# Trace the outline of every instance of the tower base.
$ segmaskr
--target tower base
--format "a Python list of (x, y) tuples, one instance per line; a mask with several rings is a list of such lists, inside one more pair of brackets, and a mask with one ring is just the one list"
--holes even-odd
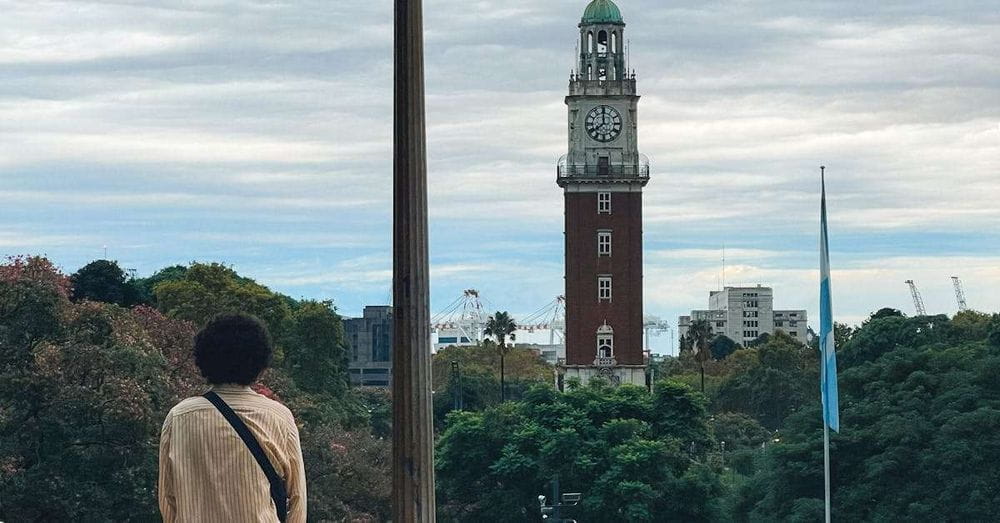
[(576, 378), (580, 381), (581, 386), (587, 385), (591, 379), (598, 378), (605, 380), (613, 386), (619, 386), (623, 384), (630, 384), (643, 387), (648, 387), (647, 370), (647, 365), (627, 365), (605, 366), (581, 365), (563, 365), (557, 366), (557, 386), (561, 391), (566, 388), (568, 380)]

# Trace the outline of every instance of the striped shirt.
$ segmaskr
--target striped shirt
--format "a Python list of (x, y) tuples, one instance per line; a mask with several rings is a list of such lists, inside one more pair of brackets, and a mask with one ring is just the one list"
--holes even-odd
[[(269, 482), (243, 441), (221, 413), (205, 398), (199, 396), (183, 400), (169, 412), (161, 430), (159, 461), (159, 504), (164, 522), (277, 522), (276, 510), (270, 495)], [(298, 431), (292, 414), (284, 405), (253, 392), (249, 387), (235, 385), (217, 385), (212, 388), (241, 418), (258, 440), (278, 474), (284, 478), (289, 498), (287, 522), (300, 523), (306, 521), (306, 484)]]

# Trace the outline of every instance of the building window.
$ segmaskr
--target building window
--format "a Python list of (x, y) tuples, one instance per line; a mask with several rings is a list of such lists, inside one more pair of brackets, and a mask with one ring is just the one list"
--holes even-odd
[(597, 331), (597, 358), (612, 358), (614, 354), (613, 349), (614, 336), (613, 329), (605, 323)]
[(798, 335), (797, 331), (793, 331), (788, 334), (793, 337), (797, 337)]
[(612, 251), (611, 238), (611, 231), (598, 231), (597, 242), (598, 240), (598, 256), (611, 256)]
[(611, 192), (598, 192), (598, 214), (611, 214)]
[(783, 321), (775, 321), (775, 326), (778, 327), (783, 327)]
[(598, 276), (598, 302), (612, 302), (612, 280), (611, 276)]
[(721, 328), (724, 327), (724, 322), (722, 321), (717, 321), (715, 326)]

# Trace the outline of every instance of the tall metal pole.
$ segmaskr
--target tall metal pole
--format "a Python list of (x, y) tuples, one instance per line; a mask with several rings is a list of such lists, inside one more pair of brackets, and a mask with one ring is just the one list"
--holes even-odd
[(458, 361), (452, 361), (451, 364), (451, 376), (450, 374), (451, 385), (453, 389), (453, 410), (461, 410), (464, 408), (463, 403), (463, 391), (459, 363)]
[(826, 523), (831, 523), (831, 499), (830, 476), (830, 463), (829, 440), (829, 427), (824, 419), (824, 469), (825, 491), (825, 519)]
[(394, 329), (393, 352), (393, 523), (435, 522), (431, 385), (428, 245), (422, 15), (422, 0), (394, 0), (394, 182), (393, 279)]
[[(829, 425), (826, 413), (826, 404), (829, 400), (825, 395), (827, 380), (830, 378), (827, 376), (828, 366), (825, 360), (826, 354), (821, 346), (821, 373), (822, 377), (821, 382), (824, 388), (824, 392), (822, 398), (824, 410), (822, 418), (824, 433), (824, 475), (825, 497), (825, 522), (830, 523), (831, 519), (831, 493), (830, 470), (829, 433)], [(826, 222), (825, 191), (825, 166), (821, 166), (821, 177), (824, 181), (822, 212), (823, 227), (822, 238), (823, 245), (822, 247), (824, 260), (826, 257), (826, 230), (825, 226)], [(829, 328), (833, 328), (832, 322)], [(831, 336), (833, 332), (831, 329)]]

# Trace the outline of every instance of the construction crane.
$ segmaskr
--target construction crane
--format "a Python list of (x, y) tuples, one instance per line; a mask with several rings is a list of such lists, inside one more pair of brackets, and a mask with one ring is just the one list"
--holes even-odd
[[(669, 323), (655, 316), (645, 316), (643, 321), (645, 351), (648, 352), (651, 350), (650, 339), (651, 336), (658, 336), (666, 332), (672, 331)], [(673, 341), (671, 336), (671, 346)]]
[(557, 342), (557, 337), (559, 345), (565, 343), (565, 297), (561, 295), (533, 313), (525, 317), (517, 322), (517, 329), (530, 332), (549, 330), (549, 344), (554, 346)]
[(925, 316), (927, 315), (925, 307), (921, 296), (913, 280), (906, 280), (905, 283), (909, 286), (914, 304), (915, 309), (918, 316)]
[(439, 345), (475, 345), (481, 341), (487, 316), (481, 301), (479, 291), (472, 289), (466, 289), (462, 295), (448, 305), (445, 309), (431, 318), (431, 330), (438, 335)]
[(957, 302), (958, 306), (960, 312), (968, 310), (966, 299), (962, 285), (961, 280), (956, 276), (952, 276), (951, 278), (953, 282)]

